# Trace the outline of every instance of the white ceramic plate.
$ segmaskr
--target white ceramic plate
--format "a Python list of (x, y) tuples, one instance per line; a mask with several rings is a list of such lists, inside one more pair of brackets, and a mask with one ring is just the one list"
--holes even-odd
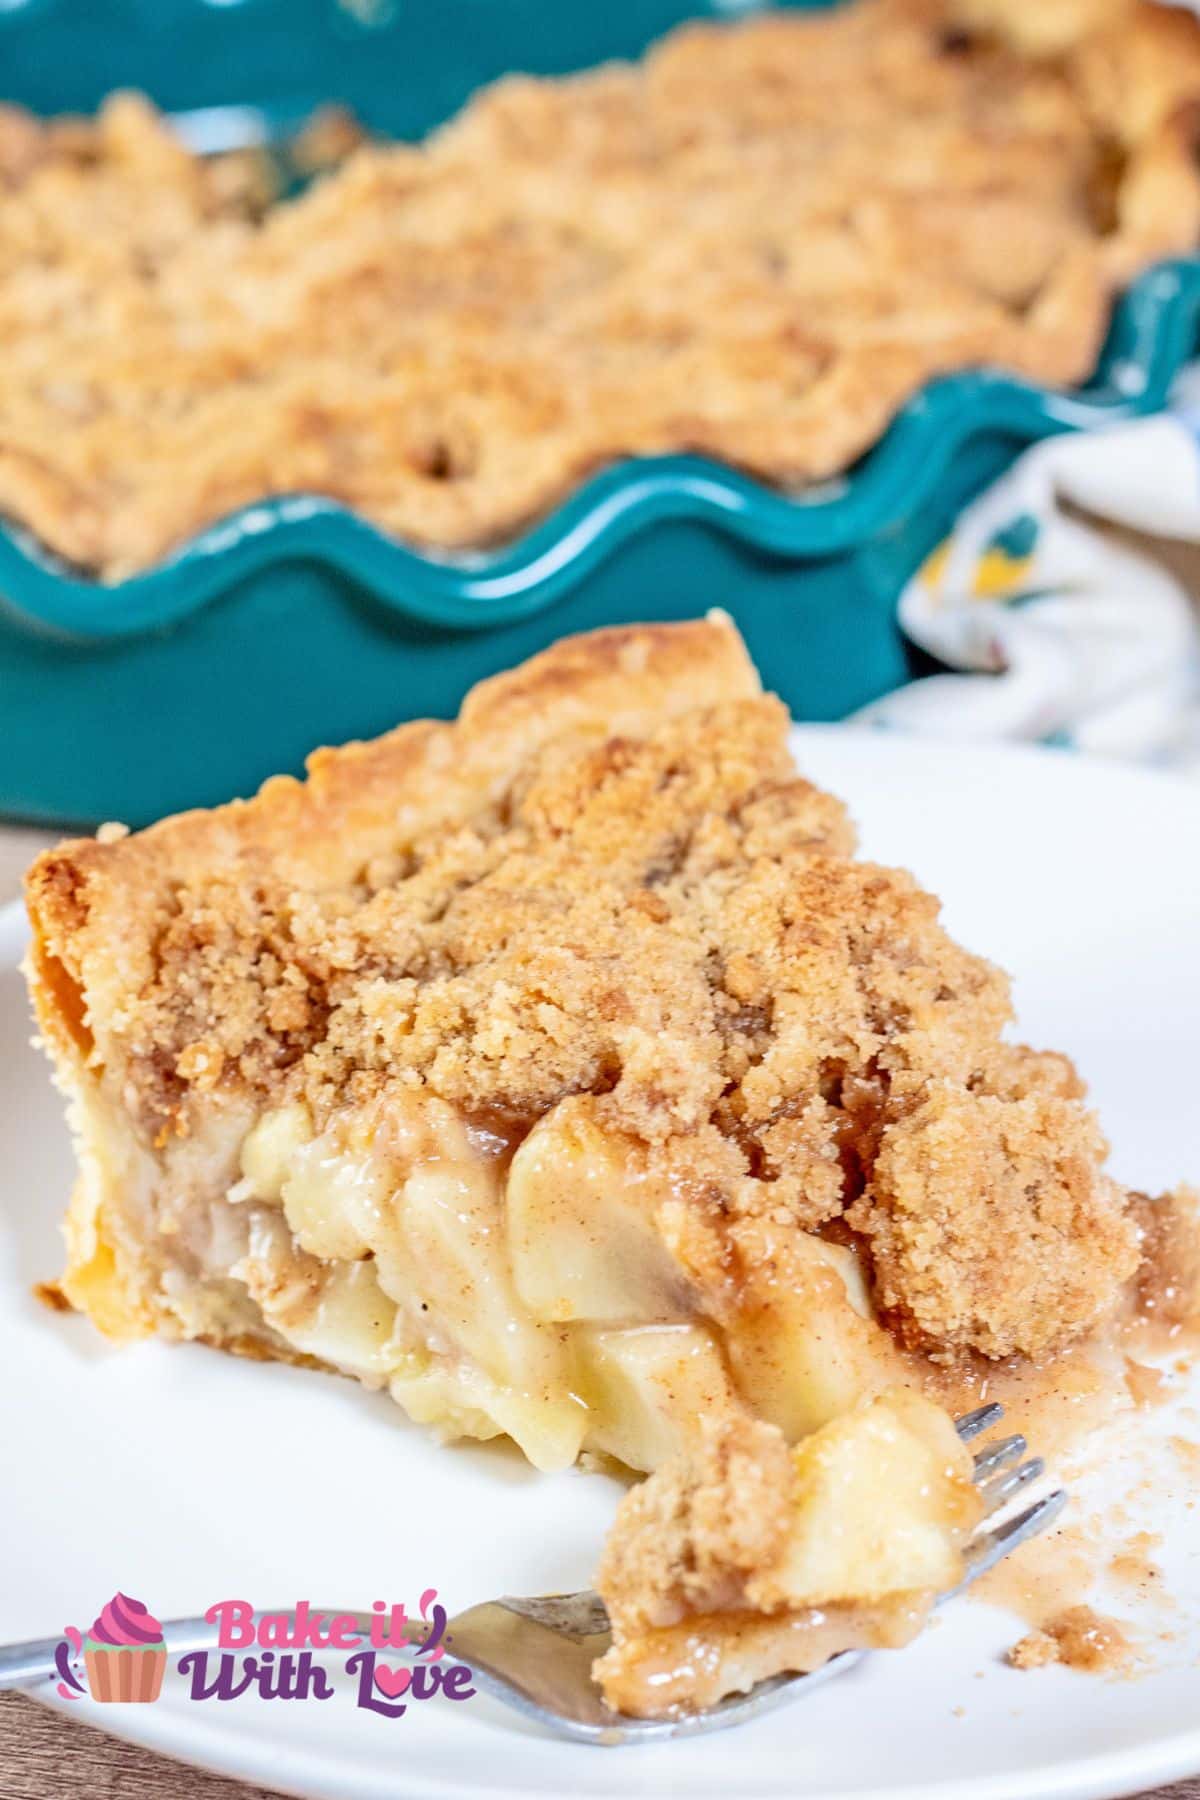
[[(235, 1595), (266, 1605), (407, 1600), (435, 1585), (451, 1609), (502, 1592), (528, 1593), (585, 1586), (618, 1492), (611, 1480), (578, 1472), (543, 1478), (497, 1447), (442, 1449), (382, 1399), (320, 1375), (154, 1344), (111, 1352), (83, 1319), (51, 1316), (29, 1296), (32, 1283), (59, 1271), (57, 1225), (72, 1173), (58, 1101), (33, 1050), (17, 963), (24, 931), (15, 909), (0, 917), (0, 1559), (0, 1641), (84, 1626), (118, 1587), (168, 1618)], [(960, 1601), (909, 1651), (884, 1655), (803, 1703), (718, 1737), (609, 1752), (551, 1742), (484, 1701), (428, 1703), (394, 1723), (335, 1701), (191, 1703), (174, 1675), (153, 1707), (72, 1706), (72, 1714), (182, 1759), (324, 1800), (493, 1795), (851, 1797), (855, 1800), (1020, 1800), (1118, 1795), (1200, 1770), (1200, 1686), (1187, 1616), (1200, 1612), (1200, 1515), (1175, 1507), (1161, 1558), (1180, 1605), (1177, 1644), (1150, 1677), (1117, 1684), (1056, 1669), (1017, 1674), (998, 1660), (1021, 1628), (994, 1608)], [(1072, 1051), (1088, 1078), (1112, 1139), (1116, 1174), (1153, 1190), (1200, 1173), (1200, 795), (1177, 781), (1040, 752), (965, 749), (807, 728), (795, 734), (800, 767), (850, 800), (869, 855), (909, 865), (943, 900), (950, 930), (1013, 972), (1023, 1036)]]

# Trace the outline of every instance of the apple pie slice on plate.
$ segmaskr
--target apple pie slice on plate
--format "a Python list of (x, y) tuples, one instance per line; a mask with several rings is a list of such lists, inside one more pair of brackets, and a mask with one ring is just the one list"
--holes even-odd
[(1105, 1147), (1068, 1061), (1004, 1041), (1010, 999), (1004, 976), (944, 933), (935, 901), (904, 873), (858, 861), (844, 808), (792, 768), (783, 706), (763, 693), (735, 628), (720, 614), (684, 625), (616, 629), (566, 641), (470, 694), (456, 723), (411, 723), (375, 742), (316, 752), (306, 781), (274, 779), (252, 800), (170, 819), (133, 837), (111, 828), (43, 855), (29, 875), (30, 979), (41, 1030), (70, 1108), (80, 1158), (61, 1291), (113, 1339), (157, 1333), (335, 1369), (389, 1392), (408, 1414), (450, 1436), (510, 1436), (541, 1469), (601, 1451), (640, 1471), (705, 1448), (703, 1432), (773, 1427), (778, 1454), (896, 1386), (937, 1388), (946, 1368), (1046, 1361), (1119, 1308), (1143, 1256), (1134, 1200), (1104, 1172)]

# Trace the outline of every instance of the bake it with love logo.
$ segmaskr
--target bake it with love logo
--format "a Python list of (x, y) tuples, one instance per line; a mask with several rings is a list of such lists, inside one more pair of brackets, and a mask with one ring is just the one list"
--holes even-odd
[[(212, 1605), (203, 1616), (215, 1630), (215, 1647), (189, 1650), (178, 1657), (174, 1670), (187, 1684), (188, 1700), (228, 1702), (248, 1695), (263, 1700), (329, 1700), (336, 1694), (338, 1676), (353, 1682), (356, 1707), (392, 1719), (403, 1717), (411, 1705), (436, 1698), (463, 1702), (475, 1694), (471, 1669), (451, 1655), (446, 1636), (447, 1615), (432, 1587), (419, 1597), (419, 1624), (402, 1604), (374, 1601), (368, 1614), (330, 1613), (301, 1600), (288, 1612), (257, 1612), (249, 1601), (231, 1598)], [(55, 1653), (59, 1695), (67, 1699), (90, 1698), (103, 1703), (150, 1703), (159, 1699), (168, 1667), (168, 1647), (160, 1623), (141, 1602), (119, 1592), (103, 1607), (87, 1633), (69, 1625)]]

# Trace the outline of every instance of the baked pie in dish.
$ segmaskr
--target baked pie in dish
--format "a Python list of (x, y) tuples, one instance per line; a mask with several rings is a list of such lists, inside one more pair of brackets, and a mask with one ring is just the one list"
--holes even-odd
[(1115, 293), (1152, 263), (1200, 244), (1200, 176), (1193, 151), (1200, 84), (1200, 26), (1186, 11), (1131, 0), (847, 0), (835, 9), (770, 11), (738, 23), (685, 25), (633, 63), (547, 81), (516, 77), (493, 85), (425, 143), (365, 146), (298, 199), (268, 205), (244, 166), (192, 157), (145, 101), (118, 96), (91, 127), (0, 113), (0, 507), (66, 560), (113, 582), (145, 568), (236, 508), (285, 493), (329, 496), (406, 541), (443, 548), (494, 543), (542, 515), (594, 469), (620, 458), (678, 451), (707, 453), (792, 491), (841, 472), (877, 439), (900, 406), (932, 377), (984, 363), (1051, 385), (1081, 381), (1093, 369)]
[[(1043, 1364), (1124, 1308), (1148, 1269), (1144, 1206), (1104, 1172), (1105, 1146), (1068, 1060), (1006, 1041), (1009, 987), (999, 970), (955, 944), (912, 876), (857, 859), (845, 809), (794, 771), (783, 706), (765, 694), (727, 617), (690, 623), (613, 629), (566, 641), (471, 693), (456, 724), (413, 722), (376, 741), (315, 753), (306, 782), (276, 778), (252, 800), (173, 818), (131, 837), (114, 828), (43, 854), (29, 874), (30, 988), (80, 1151), (62, 1292), (113, 1339), (156, 1333), (344, 1371), (448, 1436), (509, 1436), (543, 1470), (598, 1451), (643, 1472), (703, 1450), (699, 1428), (765, 1424), (790, 1446), (898, 1387), (945, 1395), (949, 1380)], [(1167, 1240), (1184, 1213), (1162, 1209), (1155, 1243)]]

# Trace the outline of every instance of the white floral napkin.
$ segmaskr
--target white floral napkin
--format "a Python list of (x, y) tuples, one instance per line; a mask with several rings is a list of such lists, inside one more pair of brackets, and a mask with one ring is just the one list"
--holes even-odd
[(920, 679), (863, 710), (853, 722), (958, 738), (1034, 740), (1200, 771), (1200, 606), (1176, 567), (1187, 558), (1162, 553), (1162, 539), (1200, 547), (1200, 369), (1197, 363), (1179, 382), (1168, 413), (1093, 433), (1050, 438), (1024, 454), (1009, 473), (962, 514), (953, 532), (910, 581), (899, 601), (900, 622), (909, 639), (958, 672)]

